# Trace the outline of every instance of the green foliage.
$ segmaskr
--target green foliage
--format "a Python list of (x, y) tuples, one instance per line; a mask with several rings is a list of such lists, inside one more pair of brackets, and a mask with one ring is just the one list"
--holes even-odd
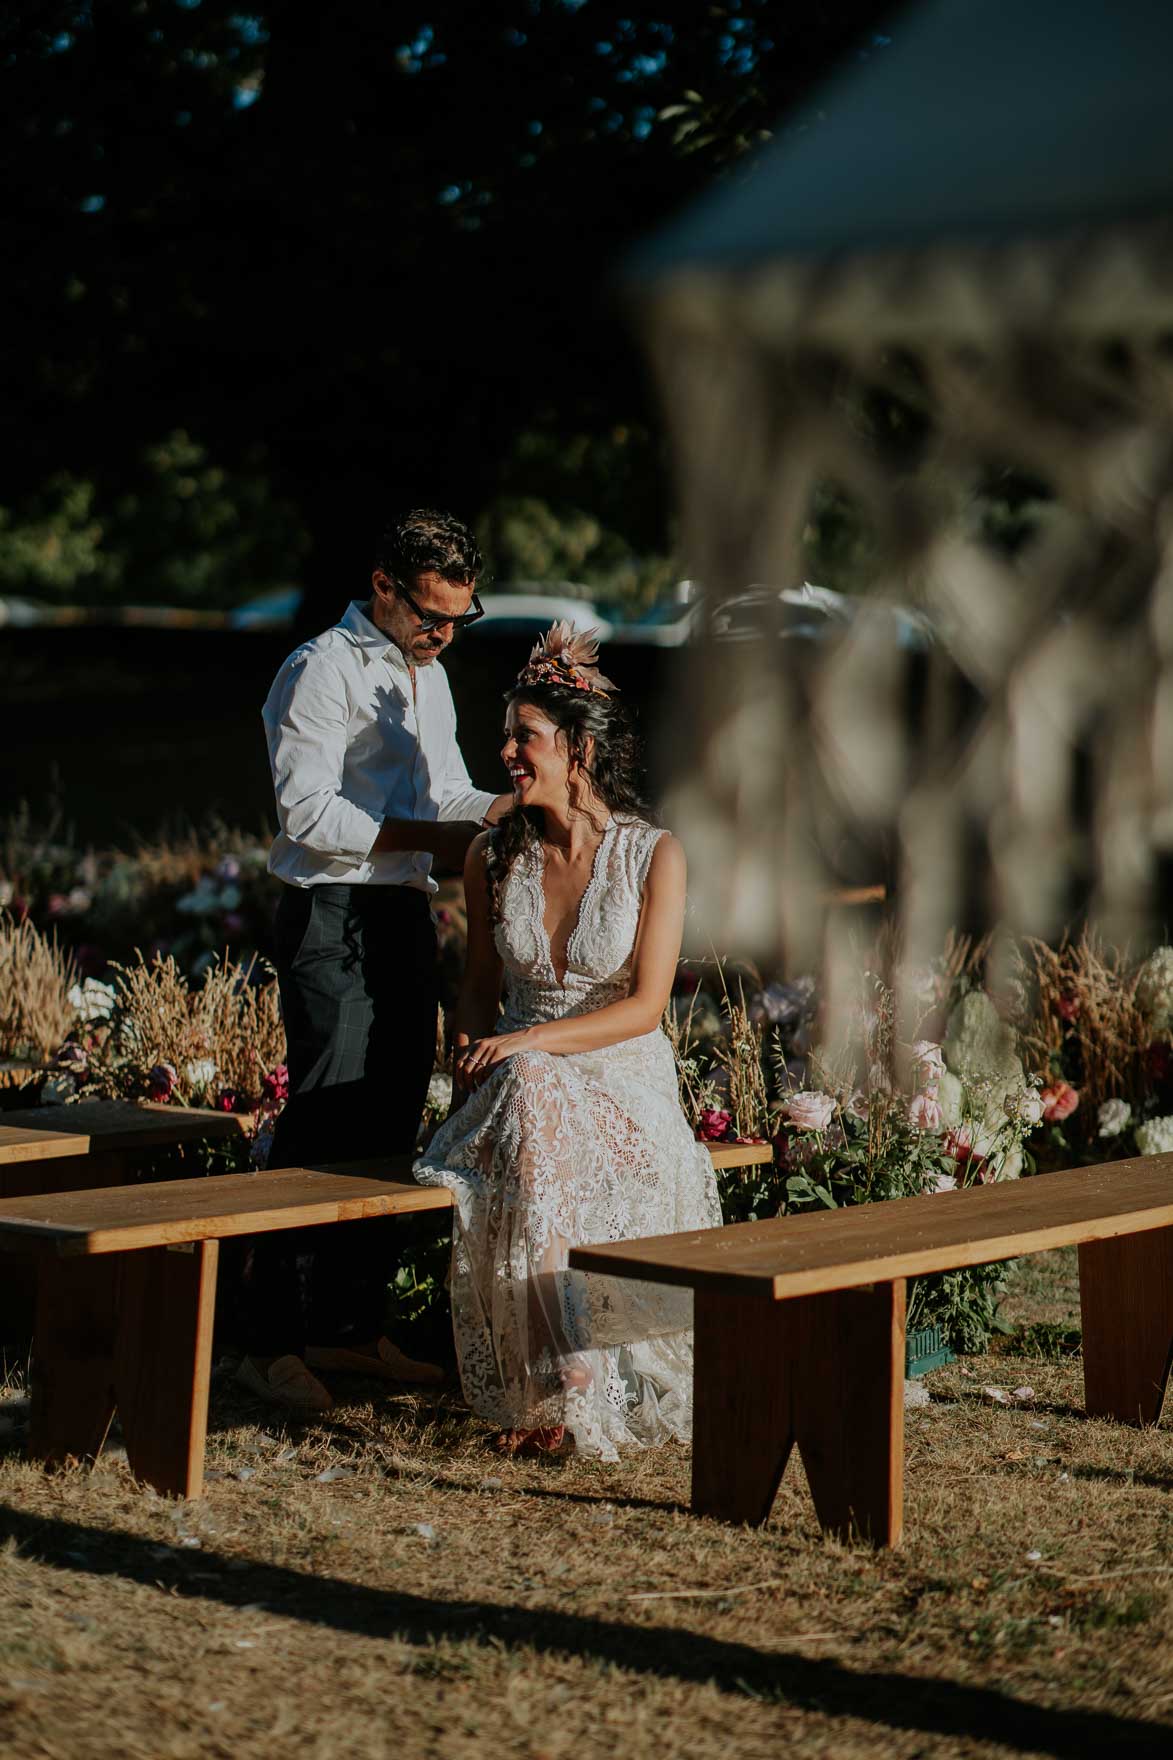
[(598, 602), (633, 616), (663, 595), (680, 573), (674, 558), (663, 552), (661, 517), (663, 494), (661, 459), (647, 428), (638, 424), (619, 424), (602, 433), (580, 430), (568, 435), (549, 428), (528, 428), (519, 435), (500, 472), (500, 491), (485, 505), (477, 529), (493, 576), (502, 586), (514, 581), (564, 583), (581, 586)]
[(84, 605), (127, 601), (211, 608), (234, 605), (295, 577), (308, 539), (293, 509), (274, 494), (261, 450), (233, 471), (211, 460), (207, 448), (181, 429), (162, 440), (144, 448), (134, 473), (119, 492), (105, 495), (96, 484), (59, 472), (17, 510), (0, 508), (0, 591), (55, 602)]
[(42, 599), (73, 599), (102, 595), (118, 572), (115, 560), (103, 546), (104, 528), (95, 511), (95, 488), (91, 482), (79, 480), (66, 473), (57, 473), (29, 498), (21, 512), (0, 506), (0, 591)]

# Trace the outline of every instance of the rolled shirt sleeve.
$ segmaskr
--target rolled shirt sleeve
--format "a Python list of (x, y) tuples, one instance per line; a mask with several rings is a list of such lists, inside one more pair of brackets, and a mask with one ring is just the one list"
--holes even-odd
[(326, 655), (301, 652), (291, 657), (277, 678), (263, 711), (280, 826), (287, 839), (316, 854), (356, 865), (367, 862), (383, 821), (345, 796), (343, 789), (349, 725), (349, 707), (344, 682)]

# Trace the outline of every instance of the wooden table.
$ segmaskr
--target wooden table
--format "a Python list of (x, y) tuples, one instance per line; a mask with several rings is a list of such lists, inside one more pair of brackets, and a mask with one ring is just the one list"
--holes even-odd
[(1078, 1244), (1086, 1402), (1089, 1413), (1135, 1424), (1157, 1423), (1173, 1359), (1173, 1156), (1153, 1156), (946, 1193), (571, 1250), (570, 1265), (587, 1271), (688, 1287), (695, 1291), (693, 1510), (730, 1521), (760, 1523), (767, 1518), (791, 1448), (798, 1443), (821, 1524), (837, 1533), (861, 1532), (882, 1543), (896, 1544), (902, 1527), (904, 1323), (906, 1278)]

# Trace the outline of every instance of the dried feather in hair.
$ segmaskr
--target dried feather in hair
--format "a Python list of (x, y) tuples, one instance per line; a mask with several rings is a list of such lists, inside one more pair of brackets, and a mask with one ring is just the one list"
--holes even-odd
[(559, 620), (553, 624), (545, 637), (535, 643), (522, 677), (532, 673), (540, 674), (551, 667), (581, 678), (590, 689), (603, 693), (616, 691), (618, 687), (601, 673), (597, 663), (599, 648), (597, 633), (593, 630), (576, 630), (568, 620)]

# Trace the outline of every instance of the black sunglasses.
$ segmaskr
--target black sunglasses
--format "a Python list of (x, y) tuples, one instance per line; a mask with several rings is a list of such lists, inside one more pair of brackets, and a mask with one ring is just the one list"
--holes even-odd
[(425, 611), (401, 583), (387, 576), (388, 583), (407, 604), (420, 623), (422, 633), (427, 633), (450, 624), (454, 632), (465, 628), (479, 620), (484, 614), (484, 610), (475, 592), (472, 597), (473, 610), (463, 615), (451, 617), (438, 615)]

